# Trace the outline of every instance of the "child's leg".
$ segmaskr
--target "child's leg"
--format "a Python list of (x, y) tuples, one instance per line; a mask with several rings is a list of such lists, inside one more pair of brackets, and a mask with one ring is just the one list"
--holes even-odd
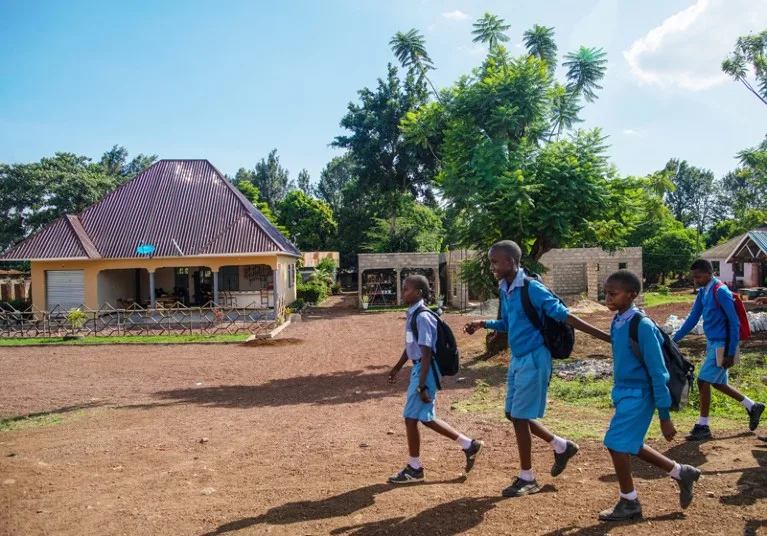
[[(739, 402), (743, 402), (745, 395), (744, 395), (728, 384), (710, 384), (717, 390), (723, 393)], [(709, 396), (709, 404), (710, 402), (710, 394)]]
[[(407, 418), (405, 420), (406, 426), (409, 456), (412, 458), (420, 458), (420, 432), (418, 428), (418, 420)], [(414, 467), (417, 469), (420, 467)]]
[(710, 409), (711, 397), (711, 384), (698, 378), (697, 385), (699, 390), (700, 406), (700, 416), (703, 418), (708, 418)]
[(422, 423), (423, 425), (432, 430), (447, 438), (455, 441), (459, 438), (459, 433), (454, 430), (449, 424), (439, 419), (434, 419), (434, 420)]
[(648, 446), (647, 445), (643, 445), (636, 457), (661, 469), (668, 473), (672, 472), (676, 465), (676, 463), (672, 460)]
[[(520, 467), (523, 472), (528, 472), (532, 470), (532, 438), (530, 425), (531, 421), (526, 419), (512, 419), (515, 431), (520, 460)], [(533, 480), (528, 478), (524, 480)]]
[(541, 423), (536, 420), (530, 420), (529, 423), (530, 430), (532, 434), (540, 438), (548, 443), (550, 443), (556, 436), (545, 427)]
[(658, 452), (650, 447), (643, 445), (637, 456), (644, 461), (653, 465), (663, 470), (677, 483), (680, 493), (680, 504), (681, 508), (685, 509), (689, 506), (693, 499), (693, 489), (695, 484), (701, 476), (701, 472), (695, 467), (688, 465), (681, 465)]
[(459, 433), (447, 423), (439, 419), (435, 419), (427, 422), (422, 422), (423, 425), (447, 438), (457, 442), (466, 456), (466, 462), (465, 471), (468, 473), (473, 467), (477, 457), (481, 450), (484, 444), (480, 441), (476, 441), (464, 435)]
[(609, 449), (608, 450), (611, 456), (619, 483), (621, 495), (623, 496), (632, 494), (635, 490), (631, 468), (631, 454), (619, 452)]

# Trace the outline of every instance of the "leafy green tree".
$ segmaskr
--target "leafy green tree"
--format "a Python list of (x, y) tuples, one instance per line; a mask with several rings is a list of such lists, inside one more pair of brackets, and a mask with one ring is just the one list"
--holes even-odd
[[(714, 198), (715, 184), (713, 172), (692, 166), (685, 161), (673, 159), (667, 163), (665, 170), (668, 174), (675, 187), (673, 191), (669, 192), (666, 197), (666, 201), (675, 218), (687, 226), (694, 226), (699, 238), (703, 235), (704, 231), (708, 224), (714, 207)], [(698, 242), (698, 251), (702, 250), (702, 242)]]
[(557, 68), (557, 56), (558, 48), (555, 41), (555, 35), (554, 28), (541, 26), (536, 24), (532, 29), (526, 31), (523, 36), (523, 42), (530, 54), (546, 62), (549, 68), (552, 72)]
[[(268, 204), (260, 200), (260, 193), (257, 187), (247, 180), (240, 180), (234, 183), (238, 189), (244, 196), (249, 201), (273, 224), (286, 236), (290, 236), (288, 229), (279, 224), (278, 220), (272, 212)], [(238, 171), (238, 175), (243, 176)]]
[(707, 247), (712, 247), (766, 224), (767, 222), (767, 212), (754, 209), (746, 209), (739, 218), (721, 220), (714, 224), (706, 235), (706, 243)]
[(325, 203), (319, 200), (311, 198), (299, 190), (292, 190), (279, 205), (279, 211), (278, 222), (289, 230), (292, 239), (299, 249), (308, 251), (327, 250), (334, 239), (337, 229), (337, 225), (330, 207)]
[(114, 178), (118, 185), (128, 181), (156, 162), (159, 156), (155, 155), (149, 155), (139, 154), (129, 161), (129, 154), (126, 148), (122, 146), (115, 145), (103, 154), (100, 163), (106, 174)]
[(673, 228), (666, 229), (643, 243), (643, 266), (644, 274), (648, 281), (656, 281), (660, 278), (661, 282), (665, 282), (666, 274), (681, 274), (686, 273), (694, 259), (698, 248), (698, 240), (695, 230), (687, 229), (679, 224)]
[(0, 164), (0, 251), (3, 251), (24, 239), (39, 227), (39, 223), (35, 223), (32, 218), (44, 205), (45, 194), (48, 186), (39, 163), (30, 164)]
[(412, 29), (406, 33), (397, 32), (391, 40), (389, 44), (398, 60), (404, 68), (408, 69), (408, 73), (417, 73), (419, 77), (419, 81), (424, 80), (430, 85), (437, 99), (441, 98), (436, 88), (428, 77), (427, 73), (434, 68), (433, 62), (426, 50), (424, 37), (417, 29)]
[(505, 34), (512, 26), (506, 24), (504, 19), (486, 12), (483, 17), (477, 20), (473, 25), (474, 30), (472, 32), (473, 37), (473, 42), (487, 44), (491, 50), (497, 47), (501, 43), (508, 42), (510, 38)]
[(443, 232), (441, 219), (428, 207), (410, 201), (408, 210), (404, 211), (403, 215), (397, 218), (396, 233), (390, 234), (389, 221), (382, 219), (376, 219), (373, 226), (366, 233), (367, 243), (363, 246), (366, 251), (374, 253), (403, 252), (437, 252), (441, 251)]
[(348, 152), (342, 156), (333, 158), (325, 167), (321, 173), (319, 182), (316, 188), (316, 194), (319, 199), (324, 201), (329, 204), (335, 215), (338, 214), (341, 207), (342, 199), (342, 191), (345, 186), (356, 179), (356, 170), (352, 153)]
[(288, 192), (294, 189), (294, 185), (289, 178), (289, 172), (280, 163), (279, 157), (277, 155), (277, 149), (273, 149), (269, 154), (266, 159), (263, 159), (255, 165), (254, 173), (251, 177), (251, 181), (258, 189), (261, 195), (261, 199), (269, 205), (274, 212), (279, 203), (287, 196)]
[(297, 180), (298, 189), (308, 196), (313, 197), (314, 195), (314, 189), (311, 184), (310, 180), (310, 175), (307, 169), (302, 169), (299, 173)]
[[(736, 41), (735, 49), (722, 63), (722, 71), (728, 75), (736, 81), (741, 82), (744, 86), (749, 91), (764, 104), (767, 105), (767, 29), (759, 33), (740, 37)], [(754, 82), (749, 78), (753, 76)]]
[(583, 95), (587, 102), (592, 102), (597, 99), (596, 91), (603, 88), (597, 83), (602, 80), (606, 72), (607, 60), (606, 53), (600, 48), (589, 48), (581, 46), (577, 52), (566, 54), (563, 66), (567, 68), (568, 91), (577, 96)]

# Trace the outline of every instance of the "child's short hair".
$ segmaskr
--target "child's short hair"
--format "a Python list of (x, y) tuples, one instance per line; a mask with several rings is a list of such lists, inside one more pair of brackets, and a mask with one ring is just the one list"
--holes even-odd
[(620, 270), (615, 272), (608, 277), (606, 281), (619, 284), (624, 290), (636, 293), (637, 295), (641, 293), (641, 286), (642, 286), (640, 278), (634, 273), (628, 270)]
[(419, 274), (415, 274), (407, 277), (406, 281), (412, 284), (414, 288), (422, 291), (422, 297), (424, 300), (428, 300), (430, 295), (430, 288), (428, 280), (425, 276)]
[(495, 243), (491, 247), (489, 251), (500, 251), (506, 254), (515, 261), (516, 264), (519, 265), (522, 255), (521, 249), (519, 245), (515, 242), (510, 240), (504, 240)]
[(698, 259), (694, 261), (691, 267), (691, 270), (699, 271), (709, 273), (713, 273), (713, 266), (711, 262), (705, 259)]

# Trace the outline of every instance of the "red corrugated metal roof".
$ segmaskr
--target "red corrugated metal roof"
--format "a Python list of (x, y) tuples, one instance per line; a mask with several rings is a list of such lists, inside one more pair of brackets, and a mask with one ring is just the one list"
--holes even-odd
[(59, 219), (17, 246), (0, 258), (7, 260), (78, 258), (132, 258), (144, 256), (137, 253), (137, 247), (146, 244), (155, 246), (154, 257), (168, 257), (276, 252), (299, 256), (300, 252), (207, 160), (161, 160), (80, 214)]

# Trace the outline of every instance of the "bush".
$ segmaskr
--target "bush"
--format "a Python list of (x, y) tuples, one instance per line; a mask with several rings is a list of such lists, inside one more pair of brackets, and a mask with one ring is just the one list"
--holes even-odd
[(316, 267), (316, 269), (320, 271), (324, 271), (332, 274), (336, 272), (338, 268), (338, 266), (334, 260), (330, 258), (325, 258), (320, 261)]
[(337, 295), (341, 293), (341, 284), (337, 282), (333, 284), (331, 288), (332, 292), (333, 295)]
[(299, 299), (298, 299), (288, 306), (290, 307), (289, 308), (295, 312), (298, 312), (302, 310), (305, 304), (303, 300)]
[(668, 296), (670, 293), (670, 289), (668, 286), (664, 285), (659, 285), (657, 288), (658, 295), (659, 294), (663, 296)]
[(316, 284), (309, 283), (305, 284), (300, 284), (297, 289), (298, 299), (306, 303), (315, 304), (320, 304), (327, 298), (328, 292), (327, 286), (323, 284)]

